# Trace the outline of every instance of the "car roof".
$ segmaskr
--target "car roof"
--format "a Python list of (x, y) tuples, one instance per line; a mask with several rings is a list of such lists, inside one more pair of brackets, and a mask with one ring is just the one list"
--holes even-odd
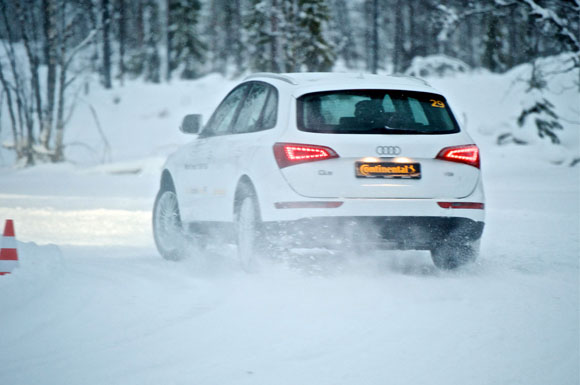
[(295, 96), (311, 92), (344, 89), (399, 89), (428, 92), (437, 92), (424, 80), (416, 77), (393, 75), (379, 75), (363, 73), (341, 73), (319, 72), (305, 72), (303, 73), (258, 73), (250, 75), (244, 80), (248, 81), (252, 80), (254, 81), (259, 80), (274, 83), (280, 87), (285, 88), (290, 88)]

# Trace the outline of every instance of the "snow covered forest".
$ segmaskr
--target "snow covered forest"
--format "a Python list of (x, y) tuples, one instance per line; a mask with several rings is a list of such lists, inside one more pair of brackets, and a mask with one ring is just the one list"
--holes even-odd
[[(439, 54), (436, 71), (478, 69), (501, 73), (523, 63), (535, 63), (538, 58), (568, 53), (558, 73), (577, 70), (580, 65), (580, 2), (576, 0), (452, 0), (443, 2), (432, 0), (141, 0), (0, 0), (0, 132), (3, 148), (12, 150), (19, 164), (30, 165), (40, 162), (60, 162), (65, 160), (65, 131), (81, 95), (87, 95), (98, 84), (106, 89), (116, 89), (133, 80), (161, 83), (182, 79), (195, 79), (214, 72), (234, 78), (250, 72), (359, 71), (378, 73), (405, 73), (420, 76), (430, 75), (421, 65), (422, 58)], [(521, 124), (538, 116), (537, 134), (555, 143), (559, 142), (558, 132), (562, 126), (553, 104), (542, 92), (551, 70), (535, 66), (527, 80), (534, 95), (520, 112)], [(580, 89), (579, 76), (571, 86)], [(8, 141), (2, 132), (12, 132)]]

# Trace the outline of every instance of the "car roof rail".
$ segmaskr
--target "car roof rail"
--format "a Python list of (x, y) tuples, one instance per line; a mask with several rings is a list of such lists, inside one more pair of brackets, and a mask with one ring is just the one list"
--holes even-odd
[(283, 81), (293, 85), (298, 85), (298, 82), (290, 76), (276, 73), (263, 72), (259, 73), (255, 73), (248, 76), (243, 80), (249, 80), (257, 78), (263, 78), (265, 77)]

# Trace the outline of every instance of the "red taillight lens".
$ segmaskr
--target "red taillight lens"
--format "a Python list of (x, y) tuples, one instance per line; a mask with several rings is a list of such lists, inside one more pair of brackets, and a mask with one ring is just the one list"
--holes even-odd
[(483, 210), (485, 207), (484, 203), (472, 202), (437, 202), (440, 207), (446, 209), (478, 209)]
[(468, 145), (464, 146), (448, 147), (441, 150), (435, 159), (439, 159), (454, 162), (467, 164), (475, 167), (480, 169), (480, 161), (479, 150), (476, 145)]
[(279, 167), (284, 168), (293, 165), (309, 162), (330, 159), (339, 157), (337, 153), (329, 147), (315, 145), (288, 143), (276, 143), (274, 146), (274, 155)]

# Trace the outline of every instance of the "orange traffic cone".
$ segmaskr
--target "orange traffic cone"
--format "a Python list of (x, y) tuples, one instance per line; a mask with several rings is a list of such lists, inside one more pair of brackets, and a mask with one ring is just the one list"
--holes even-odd
[(0, 250), (0, 275), (10, 274), (18, 265), (18, 257), (16, 243), (13, 220), (8, 219), (6, 222), (1, 244), (2, 248)]

